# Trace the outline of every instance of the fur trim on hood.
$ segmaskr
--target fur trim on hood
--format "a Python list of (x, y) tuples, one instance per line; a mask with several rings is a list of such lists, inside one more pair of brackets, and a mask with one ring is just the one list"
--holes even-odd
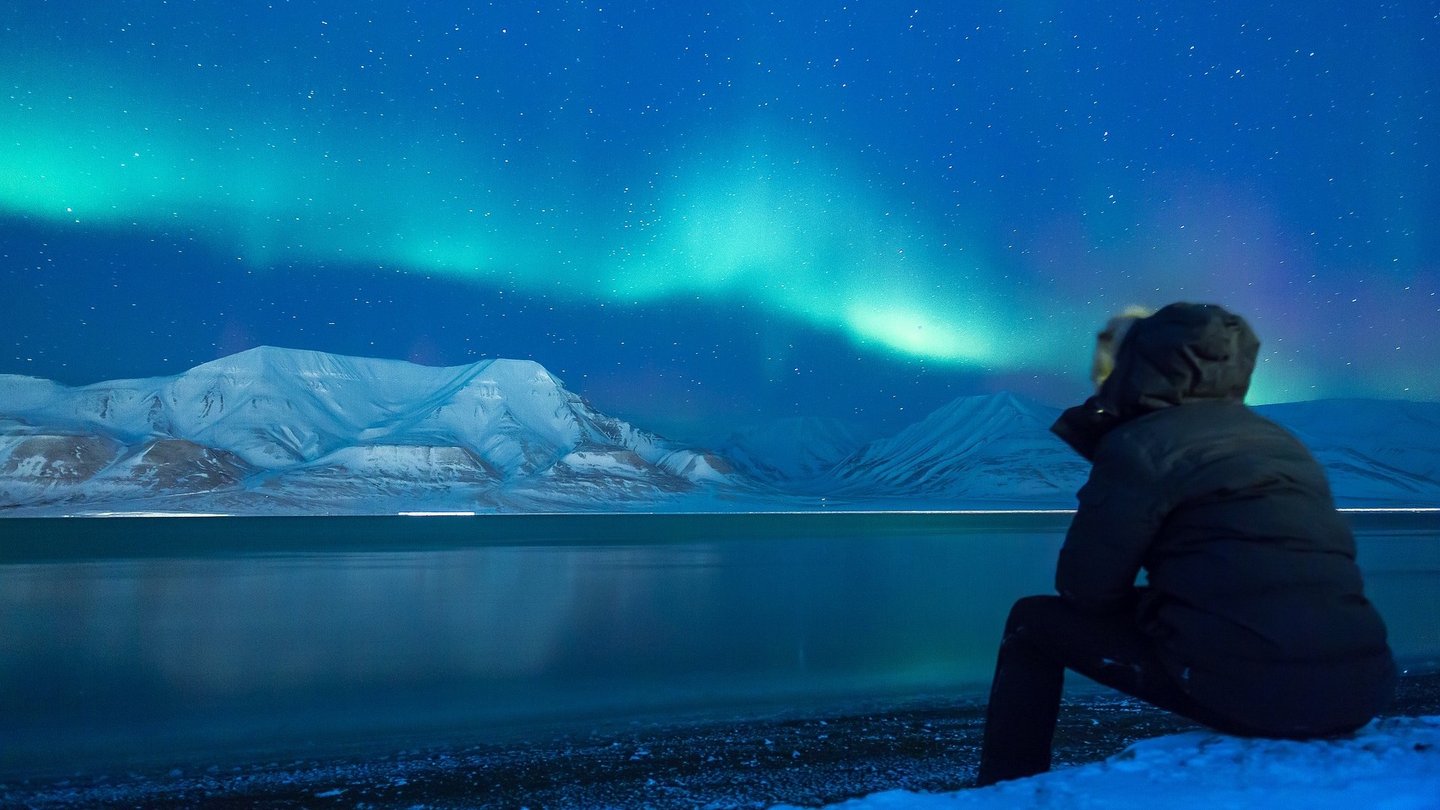
[(1135, 321), (1116, 350), (1114, 367), (1094, 397), (1062, 414), (1051, 430), (1089, 460), (1101, 437), (1116, 425), (1154, 411), (1198, 401), (1223, 400), (1244, 401), (1258, 356), (1259, 340), (1244, 319), (1215, 304), (1174, 303), (1145, 318)]

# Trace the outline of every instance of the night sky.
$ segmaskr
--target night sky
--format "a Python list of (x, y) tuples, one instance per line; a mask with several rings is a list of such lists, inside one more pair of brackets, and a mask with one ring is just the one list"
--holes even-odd
[(600, 409), (677, 438), (713, 441), (733, 428), (790, 415), (834, 416), (892, 430), (961, 395), (1009, 390), (1061, 406), (1086, 395), (1090, 339), (1108, 315), (1127, 305), (1189, 300), (1221, 303), (1249, 318), (1264, 342), (1252, 403), (1350, 395), (1440, 400), (1440, 2), (785, 2), (113, 2), (24, 0), (0, 14), (0, 370), (78, 383), (172, 373), (262, 343), (452, 366), (492, 356), (536, 359)]

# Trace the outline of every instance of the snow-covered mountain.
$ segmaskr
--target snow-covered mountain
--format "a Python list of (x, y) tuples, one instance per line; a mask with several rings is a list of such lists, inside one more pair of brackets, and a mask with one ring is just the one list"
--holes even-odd
[(790, 417), (734, 433), (718, 448), (719, 452), (734, 463), (740, 470), (757, 479), (785, 486), (792, 486), (809, 481), (827, 473), (873, 438), (874, 434), (860, 426), (839, 419), (815, 417)]
[(1405, 502), (1440, 506), (1440, 403), (1387, 400), (1340, 399), (1260, 406), (1255, 410), (1295, 433), (1325, 466), (1335, 495), (1346, 504), (1357, 506)]
[(1088, 475), (1089, 465), (1048, 431), (1060, 411), (1008, 393), (958, 398), (892, 437), (875, 440), (849, 457), (812, 485), (841, 497), (874, 497), (893, 501), (910, 498), (921, 508), (951, 508), (978, 504), (1047, 507), (1073, 506), (1075, 492)]
[(674, 444), (596, 411), (535, 362), (497, 359), (448, 368), (264, 347), (206, 363), (174, 377), (114, 381), (73, 388), (34, 378), (0, 375), (0, 507), (42, 507), (51, 512), (92, 511), (113, 507), (243, 512), (368, 512), (413, 509), (614, 509), (662, 502), (689, 493), (746, 489), (749, 483), (717, 455)]
[[(0, 515), (159, 511), (255, 514), (374, 513), (420, 510), (511, 511), (581, 511), (707, 509), (1071, 507), (1090, 466), (1048, 431), (1060, 411), (1007, 393), (959, 398), (892, 436), (871, 441), (852, 426), (830, 419), (790, 419), (734, 436), (719, 454), (679, 445), (598, 412), (535, 362), (499, 359), (446, 368), (294, 350), (259, 348), (204, 364), (172, 377), (114, 381), (73, 388), (29, 377), (0, 375)], [(1440, 505), (1440, 403), (1338, 400), (1264, 406), (1257, 410), (1297, 433), (1325, 465), (1340, 505)]]
[[(1074, 494), (1087, 478), (1090, 465), (1048, 430), (1061, 411), (1006, 393), (957, 399), (892, 437), (876, 440), (836, 465), (829, 474), (802, 484), (796, 491), (919, 509), (1019, 506), (1034, 508), (1074, 507)], [(1339, 506), (1440, 506), (1440, 403), (1376, 400), (1324, 400), (1257, 407), (1256, 411), (1296, 433), (1325, 467)]]

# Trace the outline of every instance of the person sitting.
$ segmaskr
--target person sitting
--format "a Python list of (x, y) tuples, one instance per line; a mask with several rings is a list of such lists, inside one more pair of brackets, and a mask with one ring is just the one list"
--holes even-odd
[(1066, 410), (1051, 429), (1093, 465), (1058, 557), (1055, 596), (1032, 596), (1016, 601), (1005, 625), (989, 699), (977, 787), (1048, 771), (1066, 669), (1214, 729), (1233, 735), (1301, 739), (1346, 734), (1367, 723), (1389, 702), (1397, 675), (1382, 618), (1364, 595), (1352, 532), (1336, 509), (1323, 469), (1295, 436), (1244, 406), (1260, 343), (1245, 320), (1216, 305), (1175, 303), (1145, 317), (1133, 312), (1112, 320), (1100, 337), (1094, 369), (1099, 390), (1082, 405)]

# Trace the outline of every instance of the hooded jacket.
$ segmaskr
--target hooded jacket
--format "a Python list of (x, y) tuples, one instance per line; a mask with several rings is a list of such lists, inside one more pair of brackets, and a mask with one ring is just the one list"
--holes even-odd
[[(1235, 729), (1268, 736), (1299, 737), (1351, 731), (1382, 710), (1394, 688), (1395, 670), (1382, 619), (1364, 595), (1351, 530), (1337, 512), (1322, 468), (1294, 436), (1243, 405), (1260, 344), (1245, 320), (1217, 306), (1180, 303), (1135, 322), (1117, 350), (1114, 369), (1093, 398), (1065, 412), (1051, 429), (1094, 464), (1059, 557), (1055, 587), (1070, 602), (1097, 613), (1132, 609), (1173, 677), (1197, 702), (1232, 720)], [(1148, 586), (1134, 587), (1143, 568)]]

